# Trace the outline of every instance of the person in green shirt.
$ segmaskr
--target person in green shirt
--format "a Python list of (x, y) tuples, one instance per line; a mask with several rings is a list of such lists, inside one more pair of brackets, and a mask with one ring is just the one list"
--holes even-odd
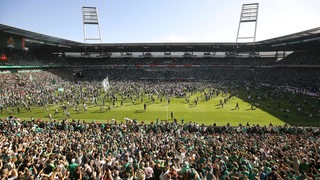
[(72, 158), (71, 163), (70, 165), (69, 163), (68, 170), (70, 173), (71, 180), (74, 176), (75, 177), (76, 174), (76, 170), (79, 165), (75, 162), (75, 159), (73, 159)]
[(258, 177), (259, 170), (257, 168), (253, 168), (252, 171), (252, 172), (249, 176), (249, 180), (253, 180), (257, 177)]
[(309, 166), (308, 162), (306, 158), (303, 158), (302, 161), (299, 166), (299, 172), (307, 172), (309, 170)]

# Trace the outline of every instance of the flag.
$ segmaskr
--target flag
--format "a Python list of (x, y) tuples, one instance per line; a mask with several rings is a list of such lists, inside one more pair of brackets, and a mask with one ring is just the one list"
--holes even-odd
[(29, 79), (31, 81), (35, 80), (34, 79), (32, 76), (32, 74), (30, 74)]
[(108, 76), (102, 81), (102, 85), (105, 92), (107, 92), (110, 88), (110, 86)]

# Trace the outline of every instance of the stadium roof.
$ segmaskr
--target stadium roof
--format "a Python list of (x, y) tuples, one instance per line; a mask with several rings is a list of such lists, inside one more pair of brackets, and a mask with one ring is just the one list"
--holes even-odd
[(62, 48), (66, 51), (71, 51), (80, 52), (84, 51), (97, 52), (101, 51), (110, 52), (168, 52), (166, 51), (175, 52), (195, 51), (204, 52), (217, 52), (236, 51), (240, 52), (257, 51), (274, 51), (278, 50), (283, 51), (291, 51), (313, 47), (320, 47), (320, 27), (296, 33), (279, 37), (256, 42), (246, 43), (174, 43), (114, 43), (92, 44), (85, 44), (80, 42), (72, 41), (64, 39), (41, 34), (1, 24), (0, 25), (0, 32), (12, 34), (24, 37), (26, 40), (26, 46), (30, 48), (51, 48), (55, 50), (57, 49), (52, 47)]
[(79, 46), (80, 43), (78, 42), (67, 40), (60, 38), (55, 37), (33, 32), (30, 31), (17, 28), (1, 24), (0, 25), (0, 32), (16, 35), (24, 37), (27, 41), (31, 42), (38, 43), (46, 45), (59, 46), (72, 48), (71, 47)]
[(315, 43), (319, 45), (320, 43), (320, 27), (316, 28), (292, 34), (279, 37), (265, 40), (257, 42), (257, 44), (270, 45), (273, 47), (286, 46), (288, 46), (296, 44), (298, 45), (307, 44), (310, 42)]

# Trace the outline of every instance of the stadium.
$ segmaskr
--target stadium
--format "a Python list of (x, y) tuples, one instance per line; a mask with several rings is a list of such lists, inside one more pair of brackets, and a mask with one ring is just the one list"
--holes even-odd
[[(0, 124), (0, 160), (1, 178), (29, 179), (219, 179), (316, 179), (320, 177), (319, 131), (320, 117), (320, 27), (265, 40), (249, 42), (219, 43), (92, 43), (72, 41), (6, 25), (0, 23), (0, 96), (1, 119)], [(98, 25), (97, 17), (86, 20), (84, 15), (83, 25), (90, 24)], [(240, 22), (256, 22), (255, 16), (248, 19), (240, 18)], [(83, 7), (83, 14), (87, 10), (92, 11), (93, 7)]]

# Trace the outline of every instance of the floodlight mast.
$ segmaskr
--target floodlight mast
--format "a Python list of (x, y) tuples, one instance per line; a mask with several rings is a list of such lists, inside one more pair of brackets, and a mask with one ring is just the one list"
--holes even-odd
[[(236, 40), (237, 43), (239, 39), (252, 39), (254, 43), (256, 40), (256, 33), (257, 27), (258, 15), (259, 3), (252, 3), (248, 4), (243, 4), (242, 6), (239, 23)], [(253, 36), (241, 37), (239, 37), (240, 27), (242, 23), (255, 23), (254, 32)]]
[[(98, 12), (96, 7), (82, 7), (83, 23), (84, 42), (85, 44), (88, 40), (91, 41), (100, 41), (98, 42), (102, 43), (102, 40), (100, 28), (98, 17)], [(97, 26), (98, 30), (99, 37), (87, 37), (86, 26)]]

